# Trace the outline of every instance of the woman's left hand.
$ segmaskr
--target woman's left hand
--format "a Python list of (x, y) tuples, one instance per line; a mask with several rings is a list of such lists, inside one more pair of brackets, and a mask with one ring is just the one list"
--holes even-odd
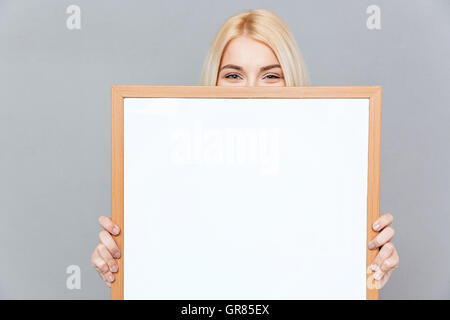
[(371, 270), (375, 272), (374, 277), (375, 283), (377, 288), (380, 289), (387, 283), (392, 273), (399, 265), (399, 257), (396, 249), (394, 245), (391, 241), (394, 236), (395, 232), (391, 225), (393, 221), (393, 215), (387, 213), (380, 216), (374, 223), (372, 227), (374, 231), (380, 232), (373, 240), (369, 242), (368, 247), (371, 251), (380, 248), (379, 253), (370, 266)]

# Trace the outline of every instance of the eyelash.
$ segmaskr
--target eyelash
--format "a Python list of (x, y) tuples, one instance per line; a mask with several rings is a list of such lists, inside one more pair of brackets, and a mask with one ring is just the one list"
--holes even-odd
[[(263, 79), (267, 77), (268, 77), (268, 79), (279, 79), (283, 78), (279, 76), (274, 74), (268, 74), (264, 76)], [(235, 80), (239, 79), (237, 78), (233, 78), (230, 76), (237, 76), (241, 78), (242, 78), (241, 76), (235, 73), (230, 73), (232, 74), (228, 74), (223, 77), (225, 78)], [(270, 76), (272, 78), (269, 78)]]
[(280, 79), (281, 77), (277, 75), (273, 74), (267, 74), (265, 77), (273, 76), (275, 78), (268, 78), (271, 79)]
[(230, 73), (232, 74), (228, 74), (223, 77), (225, 78), (235, 80), (237, 80), (237, 78), (233, 78), (230, 76), (237, 76), (241, 78), (242, 78), (241, 76), (235, 73)]

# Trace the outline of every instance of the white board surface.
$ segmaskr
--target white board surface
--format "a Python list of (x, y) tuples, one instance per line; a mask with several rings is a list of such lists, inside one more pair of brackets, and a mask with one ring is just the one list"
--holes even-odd
[(124, 98), (124, 299), (366, 299), (366, 243), (369, 99), (266, 99)]

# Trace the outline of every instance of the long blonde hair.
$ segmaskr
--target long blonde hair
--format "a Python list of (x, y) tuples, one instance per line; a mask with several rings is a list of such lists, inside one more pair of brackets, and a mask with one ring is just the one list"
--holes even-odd
[(271, 11), (260, 9), (262, 10), (253, 10), (235, 15), (227, 20), (218, 31), (209, 50), (203, 66), (201, 78), (201, 85), (211, 86), (215, 86), (217, 82), (218, 73), (223, 53), (229, 41), (239, 36), (245, 35), (262, 42), (269, 46), (274, 52), (281, 65), (286, 85), (287, 86), (305, 86), (309, 85), (309, 79), (303, 58), (294, 38), (285, 22), (277, 15)]

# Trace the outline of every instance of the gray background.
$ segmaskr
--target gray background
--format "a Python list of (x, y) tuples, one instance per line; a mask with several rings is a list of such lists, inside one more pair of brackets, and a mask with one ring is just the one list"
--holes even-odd
[[(98, 216), (110, 214), (110, 86), (117, 84), (176, 85), (197, 85), (207, 49), (220, 25), (230, 16), (243, 10), (259, 8), (271, 9), (283, 17), (292, 30), (304, 55), (313, 85), (380, 85), (384, 87), (383, 106), (381, 177), (381, 211), (394, 213), (397, 234), (395, 240), (400, 256), (400, 266), (380, 295), (383, 299), (416, 298), (450, 299), (450, 243), (449, 239), (450, 153), (449, 143), (450, 97), (450, 0), (432, 0), (270, 1), (128, 1), (0, 0), (0, 220), (0, 298), (41, 298), (74, 299), (109, 298), (109, 291), (90, 265), (90, 255), (97, 242)], [(80, 265), (82, 272), (82, 290), (67, 290), (66, 285), (66, 267), (72, 264)], [(68, 30), (66, 9), (71, 3), (81, 6), (81, 30)], [(366, 8), (374, 3), (381, 8), (381, 30), (368, 30)]]

